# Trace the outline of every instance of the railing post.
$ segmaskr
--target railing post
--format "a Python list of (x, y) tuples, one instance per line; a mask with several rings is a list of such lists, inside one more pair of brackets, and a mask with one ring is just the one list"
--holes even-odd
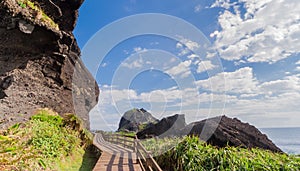
[(123, 143), (124, 141), (123, 145), (125, 149), (126, 146), (126, 138), (127, 137), (123, 136)]

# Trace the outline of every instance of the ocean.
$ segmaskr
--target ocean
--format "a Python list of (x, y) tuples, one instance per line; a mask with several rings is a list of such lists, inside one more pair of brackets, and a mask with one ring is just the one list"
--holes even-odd
[(300, 154), (300, 127), (298, 128), (260, 128), (261, 132), (262, 132), (268, 136), (268, 138), (272, 140), (280, 149), (289, 154)]

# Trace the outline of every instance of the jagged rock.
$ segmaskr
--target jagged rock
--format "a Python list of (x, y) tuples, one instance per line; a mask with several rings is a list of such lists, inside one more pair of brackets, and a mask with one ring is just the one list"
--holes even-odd
[[(14, 0), (2, 0), (0, 3), (0, 120), (4, 120), (0, 125), (0, 129), (8, 126), (19, 120), (23, 120), (30, 117), (34, 110), (38, 108), (50, 108), (61, 114), (66, 113), (76, 113), (84, 122), (86, 127), (89, 127), (89, 112), (97, 103), (98, 96), (99, 92), (97, 84), (80, 59), (80, 50), (72, 33), (78, 16), (78, 9), (84, 0), (58, 1), (39, 0), (35, 1), (35, 6), (41, 8), (40, 10), (33, 10), (28, 6), (23, 7)], [(2, 118), (14, 118), (8, 121)], [(25, 115), (20, 116), (20, 113)]]
[(237, 146), (247, 148), (257, 148), (266, 149), (275, 152), (282, 152), (266, 135), (261, 133), (258, 129), (251, 125), (242, 122), (236, 118), (232, 119), (225, 116), (221, 116), (203, 120), (186, 125), (184, 115), (180, 115), (176, 114), (176, 115), (170, 117), (164, 118), (160, 121), (158, 123), (149, 125), (147, 128), (137, 133), (137, 137), (140, 139), (155, 137), (170, 137), (175, 136), (179, 137), (189, 135), (199, 136), (201, 140), (218, 147), (233, 146)]
[(19, 22), (19, 27), (20, 31), (27, 34), (31, 34), (33, 32), (34, 28), (35, 27), (31, 24), (26, 22), (27, 21), (21, 20)]
[(160, 121), (158, 123), (149, 125), (148, 128), (145, 129), (137, 133), (137, 137), (140, 139), (142, 139), (155, 136), (162, 137), (178, 136), (179, 133), (180, 135), (180, 130), (184, 129), (185, 125), (186, 127), (185, 117), (183, 114), (179, 115), (180, 114), (175, 114), (175, 115), (168, 117), (164, 118)]
[(158, 120), (154, 117), (153, 117), (151, 113), (147, 112), (145, 109), (141, 108), (142, 109), (133, 109), (126, 112), (125, 112), (120, 121), (118, 131), (131, 131), (136, 132), (147, 127), (148, 125), (152, 123), (156, 123)]
[(200, 137), (200, 139), (205, 140), (210, 144), (220, 147), (224, 147), (228, 145), (231, 146), (238, 146), (246, 148), (257, 148), (266, 149), (275, 152), (282, 152), (266, 135), (261, 133), (258, 129), (248, 123), (244, 123), (239, 120), (235, 118), (234, 119), (223, 116), (212, 118), (193, 123), (188, 125), (185, 130), (189, 131), (189, 135), (196, 135)]

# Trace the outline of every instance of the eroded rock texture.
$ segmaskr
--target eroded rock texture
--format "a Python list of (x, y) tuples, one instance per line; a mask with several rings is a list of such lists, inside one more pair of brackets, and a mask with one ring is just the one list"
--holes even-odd
[(150, 125), (155, 123), (159, 120), (152, 116), (152, 114), (146, 111), (146, 110), (142, 108), (140, 109), (133, 109), (126, 112), (125, 112), (120, 121), (118, 131), (126, 131), (137, 132), (146, 128)]
[(220, 147), (224, 147), (228, 145), (231, 146), (237, 146), (247, 148), (259, 148), (269, 150), (275, 152), (282, 152), (281, 149), (276, 146), (266, 135), (262, 133), (254, 126), (247, 123), (242, 122), (236, 118), (230, 118), (226, 116), (220, 116), (216, 117), (207, 119), (189, 124), (186, 128), (189, 132), (188, 135), (195, 135), (200, 137), (200, 139), (206, 140), (210, 144)]
[(75, 25), (78, 14), (78, 9), (84, 0), (60, 0), (56, 1), (40, 0), (35, 1), (35, 6), (40, 9), (33, 9), (28, 5), (21, 5), (20, 1), (12, 0), (2, 0), (0, 3), (0, 128), (6, 127), (20, 121), (27, 120), (36, 108), (50, 108), (60, 113), (75, 113), (84, 120), (86, 126), (89, 127), (89, 117), (88, 112), (96, 105), (99, 92), (96, 82), (80, 60), (80, 50), (72, 33)]
[(149, 127), (137, 133), (137, 137), (140, 139), (144, 139), (150, 137), (166, 137), (179, 136), (181, 132), (180, 131), (185, 128), (186, 124), (185, 119), (185, 115), (181, 114), (175, 114), (175, 115), (164, 118), (158, 122), (159, 123), (149, 125)]

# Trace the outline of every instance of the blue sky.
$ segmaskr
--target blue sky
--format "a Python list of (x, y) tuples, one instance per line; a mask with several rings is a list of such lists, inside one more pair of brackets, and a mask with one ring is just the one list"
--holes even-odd
[[(83, 60), (96, 78), (101, 91), (99, 105), (90, 113), (92, 129), (116, 130), (120, 119), (124, 112), (134, 107), (148, 109), (157, 119), (177, 113), (185, 113), (187, 122), (191, 122), (213, 116), (225, 114), (232, 117), (236, 117), (259, 127), (300, 127), (300, 110), (299, 106), (300, 96), (300, 4), (295, 0), (234, 0), (192, 0), (188, 1), (178, 0), (151, 1), (139, 0), (110, 1), (86, 0), (80, 10), (80, 15), (74, 33), (83, 52)], [(121, 35), (125, 35), (142, 30), (148, 30), (149, 34), (132, 35), (113, 44)], [(101, 53), (112, 44), (113, 46), (105, 55)], [(105, 32), (106, 27), (110, 29)]]

